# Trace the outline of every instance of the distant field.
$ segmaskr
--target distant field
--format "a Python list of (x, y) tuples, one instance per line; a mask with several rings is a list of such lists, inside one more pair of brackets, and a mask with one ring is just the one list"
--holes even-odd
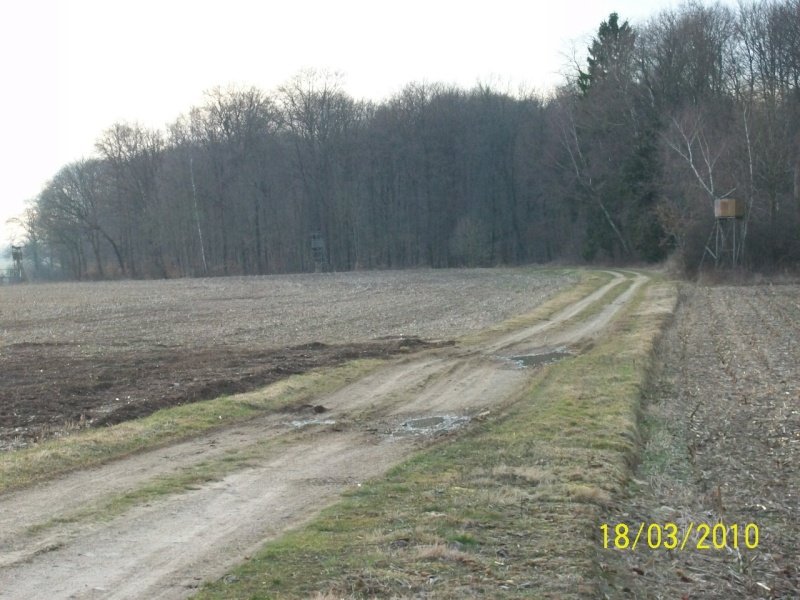
[(377, 356), (406, 351), (429, 341), (443, 341), (472, 332), (533, 308), (574, 280), (562, 272), (524, 269), (399, 271), (178, 280), (20, 285), (0, 287), (0, 449), (17, 448), (71, 428), (135, 418), (165, 406), (251, 389), (290, 374), (360, 356)]

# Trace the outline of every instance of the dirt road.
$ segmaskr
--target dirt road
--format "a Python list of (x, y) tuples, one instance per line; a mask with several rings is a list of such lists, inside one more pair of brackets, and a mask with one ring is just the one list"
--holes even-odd
[[(384, 368), (329, 395), (313, 400), (326, 412), (275, 413), (233, 428), (142, 454), (0, 497), (0, 598), (185, 598), (203, 581), (218, 578), (267, 540), (306, 521), (346, 490), (398, 463), (439, 433), (469, 426), (470, 419), (487, 416), (503, 407), (532, 374), (511, 358), (579, 347), (599, 333), (647, 279), (643, 276), (616, 272), (609, 284), (535, 325), (477, 345), (440, 349), (396, 360)], [(190, 487), (187, 491), (122, 503), (118, 500), (156, 482), (227, 461), (239, 461), (221, 479)], [(610, 293), (626, 282), (630, 285), (621, 295)]]

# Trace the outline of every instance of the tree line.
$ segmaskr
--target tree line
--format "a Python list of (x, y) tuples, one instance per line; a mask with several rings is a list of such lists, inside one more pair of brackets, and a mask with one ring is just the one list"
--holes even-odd
[[(215, 88), (206, 92), (203, 101), (161, 131), (130, 122), (115, 123), (98, 137), (95, 156), (63, 166), (16, 221), (25, 232), (26, 274), (31, 278), (179, 277), (379, 268), (477, 266), (555, 261), (659, 262), (671, 254), (687, 273), (699, 268), (710, 249), (715, 199), (734, 197), (744, 202), (743, 265), (756, 269), (795, 267), (800, 255), (800, 0), (766, 0), (737, 6), (691, 2), (660, 12), (636, 27), (613, 13), (600, 25), (585, 56), (577, 56), (560, 88), (546, 96), (481, 84), (467, 90), (452, 85), (412, 83), (384, 103), (353, 99), (336, 73), (305, 71), (270, 93), (254, 87)], [(315, 254), (311, 235), (325, 244)]]

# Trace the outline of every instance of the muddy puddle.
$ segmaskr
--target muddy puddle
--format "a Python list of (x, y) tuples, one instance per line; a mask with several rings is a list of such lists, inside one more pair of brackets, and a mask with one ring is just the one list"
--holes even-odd
[(457, 429), (469, 421), (470, 417), (459, 415), (443, 415), (441, 416), (428, 416), (411, 419), (402, 422), (396, 427), (392, 429), (391, 436), (426, 435)]
[(538, 354), (521, 355), (508, 357), (510, 360), (521, 368), (535, 367), (554, 363), (563, 359), (573, 357), (573, 353), (562, 350), (559, 350), (550, 352)]
[(290, 422), (289, 425), (294, 428), (299, 428), (308, 426), (313, 425), (334, 425), (337, 421), (330, 419), (320, 420), (310, 419), (305, 420), (295, 420)]

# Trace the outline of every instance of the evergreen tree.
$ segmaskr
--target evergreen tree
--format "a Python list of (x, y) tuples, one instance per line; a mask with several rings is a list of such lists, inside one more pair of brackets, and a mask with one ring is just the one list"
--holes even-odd
[(610, 14), (608, 20), (602, 22), (598, 30), (598, 34), (588, 49), (589, 55), (587, 59), (587, 72), (579, 68), (578, 85), (585, 96), (593, 85), (613, 72), (619, 73), (620, 68), (629, 66), (636, 37), (627, 20), (620, 25), (618, 14), (615, 12)]

